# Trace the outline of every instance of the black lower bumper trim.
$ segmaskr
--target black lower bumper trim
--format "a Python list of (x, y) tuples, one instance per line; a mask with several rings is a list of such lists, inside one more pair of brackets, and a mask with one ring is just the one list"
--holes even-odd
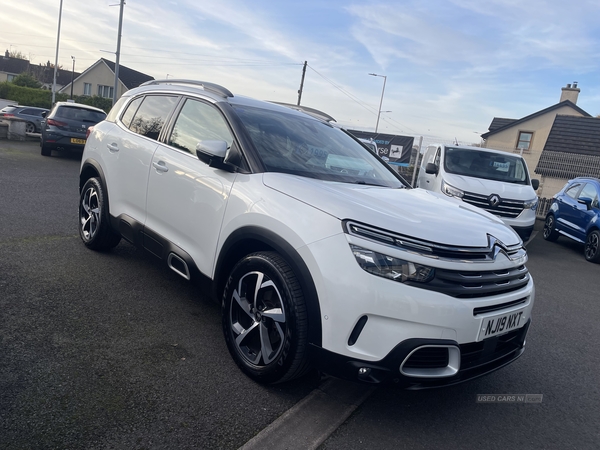
[[(455, 341), (439, 339), (408, 339), (397, 345), (386, 357), (379, 361), (372, 362), (353, 359), (334, 353), (313, 345), (311, 347), (312, 359), (318, 369), (332, 376), (348, 380), (372, 384), (394, 384), (407, 389), (423, 389), (447, 386), (456, 384), (482, 376), (508, 365), (522, 355), (524, 348), (525, 340), (530, 324), (530, 320), (521, 328), (500, 336), (495, 336), (479, 342), (464, 344), (459, 344)], [(403, 375), (400, 371), (400, 366), (407, 356), (415, 349), (424, 345), (457, 346), (461, 351), (461, 365), (458, 373), (449, 377), (436, 378), (416, 377)]]

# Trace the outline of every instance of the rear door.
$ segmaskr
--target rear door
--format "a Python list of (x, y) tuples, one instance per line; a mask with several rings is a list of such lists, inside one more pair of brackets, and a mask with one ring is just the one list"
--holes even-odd
[(102, 152), (105, 169), (106, 182), (110, 201), (110, 214), (116, 217), (123, 215), (130, 217), (141, 224), (145, 221), (146, 196), (148, 177), (153, 154), (158, 146), (157, 141), (164, 126), (179, 100), (177, 95), (148, 95), (138, 97), (132, 100), (126, 108), (121, 117), (109, 132), (99, 137), (103, 140), (98, 145)]
[(179, 247), (189, 254), (203, 274), (210, 277), (222, 222), (230, 192), (237, 174), (211, 167), (197, 157), (195, 149), (200, 140), (225, 140), (230, 148), (234, 140), (232, 133), (224, 117), (215, 105), (198, 99), (187, 98), (183, 105), (164, 144), (159, 145), (153, 156), (150, 171), (148, 187), (146, 227)]
[(598, 215), (598, 202), (599, 194), (596, 186), (591, 183), (586, 183), (582, 189), (578, 196), (578, 201), (580, 201), (585, 198), (592, 200), (591, 209), (588, 209), (587, 205), (578, 202), (577, 210), (577, 216), (573, 222), (573, 226), (578, 238), (582, 240), (586, 240), (587, 231), (591, 221)]

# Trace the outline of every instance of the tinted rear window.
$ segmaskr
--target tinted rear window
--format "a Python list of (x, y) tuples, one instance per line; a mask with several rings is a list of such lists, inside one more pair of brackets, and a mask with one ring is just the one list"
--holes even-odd
[(59, 107), (55, 113), (55, 117), (59, 117), (64, 119), (75, 120), (83, 122), (90, 122), (97, 123), (105, 119), (106, 115), (105, 113), (87, 109), (83, 108), (73, 107)]

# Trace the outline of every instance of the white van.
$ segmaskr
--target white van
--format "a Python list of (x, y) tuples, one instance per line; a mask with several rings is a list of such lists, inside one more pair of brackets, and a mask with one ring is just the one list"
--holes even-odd
[(526, 162), (521, 156), (497, 150), (477, 147), (436, 145), (428, 147), (423, 157), (417, 181), (417, 187), (443, 193), (484, 209), (497, 216), (514, 229), (525, 242), (529, 239), (535, 223), (538, 200), (535, 190), (539, 187), (539, 180), (530, 178)]

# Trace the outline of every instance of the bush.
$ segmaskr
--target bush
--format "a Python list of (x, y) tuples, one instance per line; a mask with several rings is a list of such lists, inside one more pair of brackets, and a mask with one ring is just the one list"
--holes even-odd
[[(52, 105), (52, 92), (48, 90), (20, 86), (16, 85), (12, 82), (4, 82), (0, 84), (0, 98), (13, 101), (22, 105), (46, 108), (50, 109)], [(73, 98), (75, 102), (93, 106), (101, 109), (108, 113), (112, 106), (112, 99), (108, 99), (97, 96), (78, 96)], [(55, 101), (67, 101), (70, 96), (66, 94), (61, 94), (57, 93), (55, 97)]]
[(26, 73), (22, 73), (13, 79), (12, 83), (18, 86), (33, 88), (41, 88), (42, 84), (32, 76)]

